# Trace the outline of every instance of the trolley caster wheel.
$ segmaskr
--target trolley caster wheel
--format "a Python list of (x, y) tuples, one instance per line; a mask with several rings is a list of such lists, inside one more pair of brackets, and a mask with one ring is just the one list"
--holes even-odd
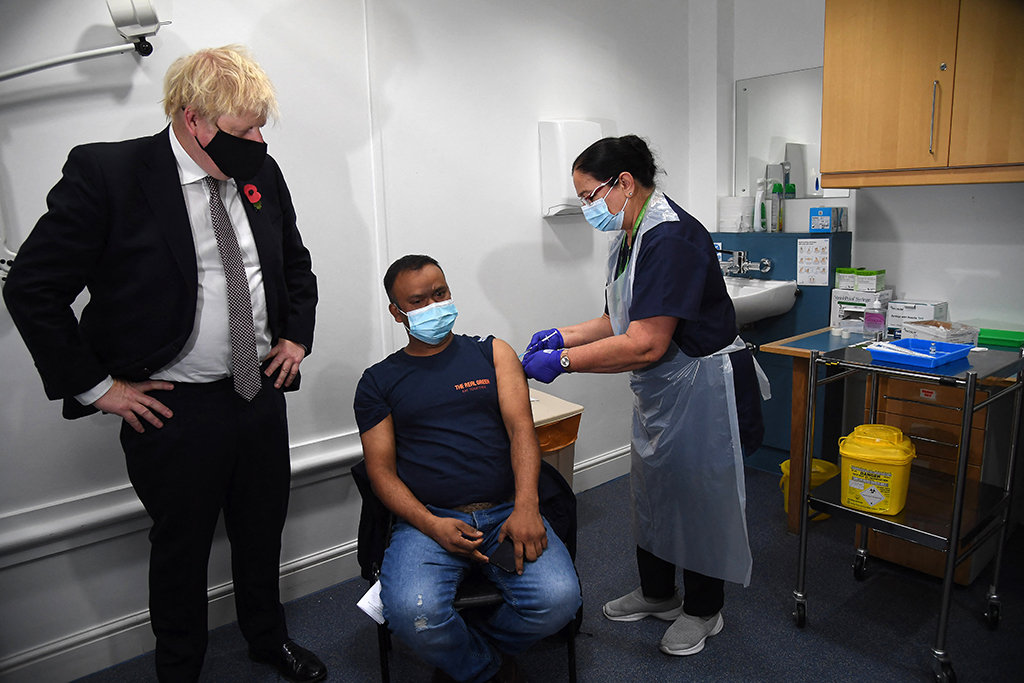
[(941, 663), (941, 671), (935, 674), (935, 679), (936, 683), (956, 683), (956, 675), (950, 663)]
[(985, 614), (988, 626), (992, 630), (997, 629), (1000, 618), (1000, 603), (996, 602), (990, 602), (987, 610)]
[(866, 557), (860, 556), (856, 556), (854, 561), (853, 570), (853, 575), (856, 581), (863, 581), (866, 576), (866, 567), (867, 561)]
[(804, 603), (798, 602), (795, 606), (796, 609), (794, 614), (796, 621), (797, 627), (802, 628), (806, 625), (806, 607)]

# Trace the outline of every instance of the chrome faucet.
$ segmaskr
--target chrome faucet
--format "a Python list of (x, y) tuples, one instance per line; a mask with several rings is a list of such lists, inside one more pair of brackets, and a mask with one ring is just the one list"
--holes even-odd
[(723, 275), (745, 274), (751, 271), (757, 271), (762, 273), (766, 273), (770, 271), (772, 267), (772, 263), (770, 259), (764, 258), (759, 261), (749, 261), (746, 251), (718, 249), (721, 254), (731, 254), (731, 259), (720, 261), (720, 265)]

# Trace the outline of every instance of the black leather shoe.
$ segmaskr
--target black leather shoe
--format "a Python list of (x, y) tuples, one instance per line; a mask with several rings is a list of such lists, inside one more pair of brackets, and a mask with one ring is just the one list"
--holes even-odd
[(326, 677), (327, 669), (321, 660), (313, 653), (289, 639), (277, 649), (267, 650), (250, 648), (249, 653), (250, 660), (269, 664), (275, 667), (283, 678), (294, 683), (313, 683)]

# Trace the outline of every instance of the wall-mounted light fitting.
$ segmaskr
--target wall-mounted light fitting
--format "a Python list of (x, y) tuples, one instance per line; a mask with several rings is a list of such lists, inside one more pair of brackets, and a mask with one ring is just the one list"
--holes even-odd
[(57, 66), (112, 54), (120, 54), (133, 49), (142, 56), (150, 56), (154, 47), (145, 38), (155, 35), (161, 26), (171, 22), (160, 22), (150, 0), (105, 0), (116, 30), (130, 43), (91, 50), (51, 59), (0, 73), (0, 81)]
[[(128, 43), (114, 46), (86, 51), (62, 57), (46, 60), (0, 73), (0, 81), (6, 80), (60, 65), (82, 61), (111, 54), (119, 54), (133, 50), (145, 57), (153, 53), (153, 46), (145, 39), (156, 34), (160, 27), (171, 22), (160, 22), (150, 0), (106, 0), (107, 7), (116, 29)], [(0, 286), (4, 282), (16, 255), (6, 244), (6, 232), (0, 214)]]

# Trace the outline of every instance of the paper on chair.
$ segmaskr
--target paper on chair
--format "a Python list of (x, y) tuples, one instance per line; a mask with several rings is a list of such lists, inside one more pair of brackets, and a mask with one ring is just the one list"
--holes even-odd
[(357, 606), (379, 624), (383, 625), (385, 621), (383, 614), (383, 604), (380, 598), (381, 585), (378, 579), (357, 603)]

